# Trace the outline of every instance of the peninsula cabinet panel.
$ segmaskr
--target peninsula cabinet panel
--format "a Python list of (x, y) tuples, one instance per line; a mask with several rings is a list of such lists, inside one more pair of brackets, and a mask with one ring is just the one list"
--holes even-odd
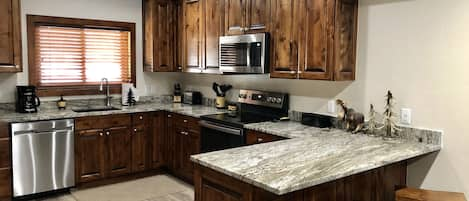
[(184, 31), (183, 36), (184, 51), (183, 53), (184, 65), (183, 67), (185, 72), (196, 72), (200, 73), (202, 69), (202, 6), (202, 0), (184, 0), (183, 6), (184, 14)]
[(176, 46), (177, 21), (176, 10), (177, 12), (176, 2), (169, 0), (143, 0), (144, 36), (144, 71), (149, 72), (169, 72), (177, 70), (176, 69), (175, 65), (176, 53), (175, 45)]
[(21, 34), (20, 11), (20, 0), (0, 0), (0, 73), (5, 72), (22, 72)]
[(245, 22), (244, 17), (245, 19), (245, 12), (246, 14), (245, 5), (247, 0), (225, 0), (225, 33), (228, 35), (236, 35), (243, 34), (244, 32)]
[(104, 178), (105, 174), (105, 159), (106, 153), (104, 149), (104, 130), (85, 130), (83, 131), (79, 131), (76, 135), (75, 145), (76, 161), (76, 178), (79, 183), (94, 181)]
[(149, 142), (149, 133), (148, 129), (145, 128), (145, 125), (139, 125), (137, 126), (133, 126), (132, 135), (132, 172), (140, 172), (146, 170), (148, 167), (148, 160), (149, 146), (148, 148)]
[(298, 75), (300, 46), (299, 39), (300, 29), (302, 25), (299, 13), (300, 9), (300, 1), (294, 0), (274, 0), (272, 3), (272, 16), (277, 16), (272, 19), (272, 32), (271, 36), (272, 40), (272, 55), (271, 77), (278, 78), (297, 78)]
[(131, 133), (128, 127), (118, 127), (107, 129), (105, 133), (106, 135), (108, 146), (108, 161), (107, 165), (108, 169), (108, 177), (114, 177), (119, 176), (127, 174), (131, 172), (132, 163), (132, 159), (131, 155), (132, 151), (131, 146)]

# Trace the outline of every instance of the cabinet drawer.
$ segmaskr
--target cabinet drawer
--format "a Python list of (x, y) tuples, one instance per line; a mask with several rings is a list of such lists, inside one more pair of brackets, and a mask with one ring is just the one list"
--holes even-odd
[(11, 191), (12, 193), (11, 184), (11, 169), (9, 168), (0, 168), (0, 200), (2, 200), (2, 198), (7, 198), (7, 201), (11, 196)]
[(10, 145), (9, 138), (0, 138), (0, 169), (4, 168), (8, 168), (11, 167), (10, 150)]
[(286, 138), (281, 137), (264, 133), (249, 130), (247, 133), (247, 143), (248, 145), (257, 144), (263, 143), (276, 141), (286, 139)]
[(184, 115), (174, 114), (174, 119), (175, 123), (179, 125), (184, 127), (185, 128), (190, 128), (188, 129), (194, 128), (199, 126), (198, 121), (199, 123), (199, 119), (197, 118), (192, 117)]
[(123, 126), (128, 127), (131, 123), (131, 119), (130, 115), (112, 115), (108, 116), (99, 116), (76, 118), (75, 123), (76, 130), (98, 129), (103, 129), (113, 127), (119, 127)]
[(9, 124), (4, 122), (0, 122), (0, 138), (8, 138), (9, 136)]
[(132, 123), (133, 125), (142, 124), (147, 124), (147, 122), (149, 122), (151, 115), (148, 113), (136, 113), (131, 115), (132, 117)]

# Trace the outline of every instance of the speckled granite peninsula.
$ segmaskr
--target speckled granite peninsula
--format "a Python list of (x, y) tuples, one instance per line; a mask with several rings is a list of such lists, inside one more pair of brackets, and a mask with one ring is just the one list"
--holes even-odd
[(88, 116), (98, 116), (102, 115), (123, 114), (142, 112), (147, 112), (164, 110), (165, 111), (177, 113), (194, 117), (199, 117), (204, 115), (222, 113), (226, 111), (222, 110), (219, 110), (213, 107), (198, 105), (166, 104), (168, 103), (144, 103), (129, 107), (125, 106), (117, 106), (120, 110), (103, 111), (95, 112), (85, 112), (79, 113), (72, 110), (73, 107), (69, 109), (65, 110), (59, 110), (55, 108), (51, 108), (41, 109), (38, 113), (26, 114), (17, 113), (12, 109), (0, 109), (0, 121), (11, 123), (18, 122), (45, 120), (55, 119), (72, 118)]
[(434, 143), (421, 143), (402, 138), (388, 139), (363, 135), (353, 135), (340, 130), (332, 129), (320, 129), (303, 125), (297, 122), (265, 122), (246, 125), (246, 128), (292, 139), (220, 151), (192, 156), (194, 162), (278, 195), (282, 195), (366, 171), (440, 150), (441, 148), (440, 141), (441, 133), (433, 132), (434, 136), (429, 138), (439, 140), (429, 141)]

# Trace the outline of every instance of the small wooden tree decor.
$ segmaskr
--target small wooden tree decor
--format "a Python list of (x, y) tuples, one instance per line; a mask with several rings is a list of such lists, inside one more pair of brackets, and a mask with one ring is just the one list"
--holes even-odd
[(397, 125), (397, 120), (396, 115), (393, 111), (393, 109), (395, 102), (393, 95), (389, 90), (386, 96), (386, 102), (385, 109), (384, 113), (383, 126), (378, 129), (385, 129), (385, 136), (383, 137), (395, 137), (400, 130)]
[(377, 113), (374, 108), (374, 106), (375, 105), (371, 104), (370, 105), (369, 117), (368, 126), (366, 130), (368, 134), (375, 135), (375, 133), (378, 128), (377, 117)]

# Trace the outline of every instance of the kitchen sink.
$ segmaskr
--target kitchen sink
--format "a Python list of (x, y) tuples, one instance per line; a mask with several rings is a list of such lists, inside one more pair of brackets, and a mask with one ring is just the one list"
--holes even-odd
[(89, 107), (82, 107), (72, 108), (72, 111), (77, 112), (91, 112), (104, 111), (121, 110), (121, 109), (116, 107), (98, 106), (91, 106)]

